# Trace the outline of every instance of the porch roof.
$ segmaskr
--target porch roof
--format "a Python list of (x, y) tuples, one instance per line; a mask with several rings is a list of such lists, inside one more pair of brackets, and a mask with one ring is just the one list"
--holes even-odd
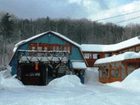
[(96, 60), (95, 65), (98, 64), (104, 64), (108, 63), (121, 61), (131, 59), (140, 59), (140, 51), (139, 53), (133, 52), (124, 52), (126, 53), (115, 55), (114, 55), (110, 57), (103, 58)]
[(85, 62), (81, 61), (73, 61), (72, 63), (72, 67), (75, 69), (86, 69), (87, 68)]

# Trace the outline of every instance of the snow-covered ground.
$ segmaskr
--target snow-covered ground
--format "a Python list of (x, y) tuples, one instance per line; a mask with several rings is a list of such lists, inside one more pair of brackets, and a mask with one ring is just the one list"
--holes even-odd
[[(140, 87), (139, 89), (140, 83), (140, 69), (139, 69), (135, 71), (122, 82), (120, 83), (102, 84), (98, 82), (98, 73), (96, 68), (92, 68), (94, 69), (87, 69), (86, 74), (86, 79), (85, 77), (86, 84), (81, 84), (79, 78), (73, 75), (67, 75), (61, 78), (56, 79), (52, 81), (47, 85), (49, 86), (23, 86), (21, 82), (12, 77), (9, 76), (8, 72), (6, 73), (0, 73), (0, 105), (139, 105), (140, 103)], [(128, 86), (128, 87), (131, 86), (131, 88), (124, 88)]]

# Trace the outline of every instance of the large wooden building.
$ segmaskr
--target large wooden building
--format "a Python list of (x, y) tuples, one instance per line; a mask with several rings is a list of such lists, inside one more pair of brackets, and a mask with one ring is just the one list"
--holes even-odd
[[(134, 52), (140, 55), (140, 36), (134, 38), (115, 44), (109, 45), (105, 45), (87, 44), (82, 44), (81, 46), (84, 57), (88, 64), (88, 67), (99, 67), (99, 81), (103, 83), (107, 83), (117, 81), (121, 81), (134, 70), (140, 67), (140, 56), (134, 57), (128, 54), (128, 56), (131, 56), (126, 58), (128, 59), (119, 59), (118, 61), (118, 56), (119, 58), (122, 54), (126, 55), (126, 52)], [(117, 55), (115, 59), (117, 60), (112, 61), (114, 55)], [(124, 56), (120, 57), (123, 58), (123, 57)]]
[(84, 74), (86, 67), (86, 63), (84, 59), (83, 55), (80, 48), (80, 45), (62, 35), (58, 33), (51, 31), (47, 32), (45, 32), (38, 35), (36, 35), (26, 40), (24, 40), (16, 44), (14, 50), (14, 54), (11, 60), (9, 65), (12, 67), (12, 74), (17, 74), (17, 78), (23, 82), (24, 84), (31, 85), (44, 85), (48, 83), (50, 81), (55, 78), (60, 77), (66, 74), (75, 74), (80, 77), (82, 83), (83, 81), (84, 83)]

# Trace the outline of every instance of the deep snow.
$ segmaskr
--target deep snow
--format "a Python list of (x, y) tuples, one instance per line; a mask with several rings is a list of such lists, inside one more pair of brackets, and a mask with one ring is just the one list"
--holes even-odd
[[(86, 84), (84, 85), (81, 84), (79, 78), (74, 75), (68, 75), (61, 78), (56, 79), (50, 82), (48, 86), (24, 86), (21, 84), (17, 87), (13, 88), (8, 87), (8, 88), (3, 87), (0, 91), (0, 105), (139, 105), (140, 103), (140, 89), (136, 91), (132, 91), (138, 86), (136, 85), (140, 83), (134, 84), (134, 89), (127, 89), (120, 87), (114, 86), (110, 84), (100, 84), (98, 81), (98, 73), (97, 68), (88, 69), (86, 72)], [(129, 87), (129, 81), (130, 79), (132, 83), (135, 79), (139, 81), (140, 79), (139, 75), (140, 73), (140, 68), (139, 70), (134, 72), (129, 76), (126, 78), (124, 82), (127, 82)], [(17, 85), (17, 83), (21, 83), (18, 80), (15, 82), (11, 82), (12, 85)], [(8, 78), (10, 79), (14, 79), (10, 77), (6, 77), (3, 81), (7, 80)], [(122, 83), (119, 84), (123, 84), (123, 81)]]
[(24, 87), (24, 85), (18, 80), (13, 76), (11, 76), (10, 71), (11, 70), (4, 70), (6, 71), (1, 71), (0, 74), (0, 89), (7, 88), (17, 88)]
[(82, 85), (79, 78), (75, 75), (66, 75), (60, 78), (55, 79), (48, 84), (48, 87), (53, 88), (73, 88), (82, 86)]
[(140, 93), (140, 68), (138, 69), (137, 69), (134, 71), (129, 75), (121, 82), (116, 82), (108, 84), (110, 86), (121, 88), (126, 89), (132, 91), (139, 91)]

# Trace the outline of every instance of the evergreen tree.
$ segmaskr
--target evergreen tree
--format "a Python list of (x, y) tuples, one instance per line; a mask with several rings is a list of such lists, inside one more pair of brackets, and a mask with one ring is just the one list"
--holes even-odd
[(9, 13), (6, 13), (2, 18), (0, 23), (1, 25), (1, 34), (3, 37), (3, 42), (2, 51), (3, 49), (2, 54), (2, 62), (5, 66), (6, 62), (6, 52), (7, 54), (6, 46), (8, 39), (12, 36), (13, 26), (13, 22)]
[(11, 37), (13, 29), (13, 20), (12, 20), (10, 15), (11, 14), (7, 13), (2, 17), (1, 22), (1, 28), (2, 34), (5, 38), (10, 37)]

